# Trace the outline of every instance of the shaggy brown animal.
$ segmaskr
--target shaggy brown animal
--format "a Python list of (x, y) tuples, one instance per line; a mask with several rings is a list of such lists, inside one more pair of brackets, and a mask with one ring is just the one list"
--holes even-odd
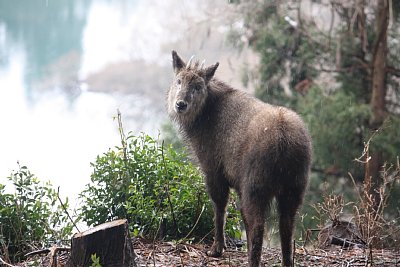
[(265, 217), (272, 199), (276, 198), (279, 215), (279, 227), (283, 262), (283, 266), (292, 266), (292, 243), (295, 215), (302, 202), (307, 183), (311, 159), (311, 140), (306, 127), (300, 117), (294, 112), (286, 108), (269, 105), (258, 100), (244, 92), (237, 90), (214, 78), (218, 63), (206, 68), (197, 62), (186, 64), (174, 50), (172, 56), (175, 76), (168, 92), (168, 112), (171, 119), (177, 123), (185, 139), (195, 155), (205, 176), (207, 190), (214, 206), (215, 216), (215, 237), (209, 255), (217, 257), (221, 255), (225, 246), (224, 233), (225, 217), (230, 187), (234, 188), (240, 197), (241, 214), (245, 225), (248, 248), (249, 266), (259, 266), (263, 239)]

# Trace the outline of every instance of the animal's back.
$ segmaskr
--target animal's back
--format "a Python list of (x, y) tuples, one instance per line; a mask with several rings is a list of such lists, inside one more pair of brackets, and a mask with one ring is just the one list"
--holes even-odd
[[(251, 174), (254, 184), (258, 182), (262, 184), (271, 183), (271, 191), (275, 191), (277, 185), (286, 185), (282, 182), (274, 183), (273, 179), (287, 180), (287, 185), (295, 182), (296, 177), (290, 177), (290, 173), (296, 173), (300, 171), (307, 173), (311, 155), (311, 142), (306, 127), (299, 116), (294, 112), (288, 109), (267, 104), (241, 91), (233, 89), (225, 90), (218, 88), (219, 93), (206, 114), (207, 119), (201, 125), (200, 133), (202, 137), (195, 150), (201, 164), (208, 167), (212, 164), (212, 168), (221, 168), (229, 181), (230, 185), (238, 189), (243, 181), (248, 183), (247, 179)], [(221, 83), (215, 82), (212, 86), (226, 86)], [(302, 180), (297, 182), (305, 184), (306, 174)]]

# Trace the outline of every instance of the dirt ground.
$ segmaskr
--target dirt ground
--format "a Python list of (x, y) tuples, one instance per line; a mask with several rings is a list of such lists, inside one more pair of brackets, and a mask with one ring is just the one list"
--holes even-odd
[[(168, 242), (148, 242), (144, 240), (136, 240), (134, 243), (135, 251), (138, 256), (139, 266), (166, 266), (177, 267), (208, 266), (246, 266), (247, 262), (247, 253), (243, 250), (236, 250), (228, 249), (221, 258), (216, 258), (208, 257), (205, 253), (208, 247), (200, 244), (179, 244)], [(300, 247), (296, 248), (295, 259), (295, 266), (309, 267), (320, 266), (374, 266), (385, 267), (400, 266), (400, 251), (386, 250), (366, 250), (357, 248), (351, 249), (343, 249), (337, 246), (333, 246), (328, 250), (315, 249), (311, 248), (308, 249)], [(262, 263), (266, 266), (281, 266), (281, 257), (279, 248), (264, 248), (262, 255)]]
[[(137, 256), (137, 263), (138, 267), (158, 267), (162, 266), (173, 267), (212, 267), (216, 266), (225, 267), (247, 266), (247, 255), (244, 248), (235, 249), (231, 248), (226, 250), (221, 258), (215, 258), (207, 256), (205, 252), (210, 247), (203, 244), (196, 244), (169, 242), (152, 241), (143, 239), (135, 239), (133, 242), (134, 249)], [(389, 267), (400, 266), (400, 250), (373, 250), (356, 248), (344, 249), (339, 246), (332, 246), (328, 249), (305, 248), (297, 246), (295, 252), (295, 267), (314, 267), (319, 266), (346, 267), (356, 266), (375, 267)], [(69, 252), (64, 251), (53, 257), (53, 264), (52, 266), (49, 254), (45, 255), (36, 255), (17, 265), (2, 265), (0, 262), (0, 266), (13, 266), (24, 267), (33, 266), (50, 267), (55, 266), (60, 267), (64, 266), (69, 256)], [(270, 267), (281, 267), (281, 257), (279, 248), (263, 248), (262, 259), (263, 266)]]

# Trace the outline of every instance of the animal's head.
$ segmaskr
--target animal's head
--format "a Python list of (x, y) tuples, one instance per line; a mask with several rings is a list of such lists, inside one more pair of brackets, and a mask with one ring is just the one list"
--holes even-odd
[(218, 62), (215, 64), (205, 68), (203, 64), (199, 64), (199, 62), (192, 62), (192, 59), (186, 64), (175, 51), (172, 51), (174, 78), (171, 86), (168, 92), (168, 112), (171, 117), (185, 123), (191, 123), (201, 111), (208, 96), (208, 87), (209, 83), (213, 77), (219, 64)]

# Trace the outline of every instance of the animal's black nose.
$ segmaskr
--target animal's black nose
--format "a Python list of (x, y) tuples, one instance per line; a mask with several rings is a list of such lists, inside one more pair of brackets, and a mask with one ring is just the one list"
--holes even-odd
[(184, 111), (187, 107), (187, 103), (184, 101), (181, 100), (176, 102), (176, 107), (178, 110), (179, 111)]

